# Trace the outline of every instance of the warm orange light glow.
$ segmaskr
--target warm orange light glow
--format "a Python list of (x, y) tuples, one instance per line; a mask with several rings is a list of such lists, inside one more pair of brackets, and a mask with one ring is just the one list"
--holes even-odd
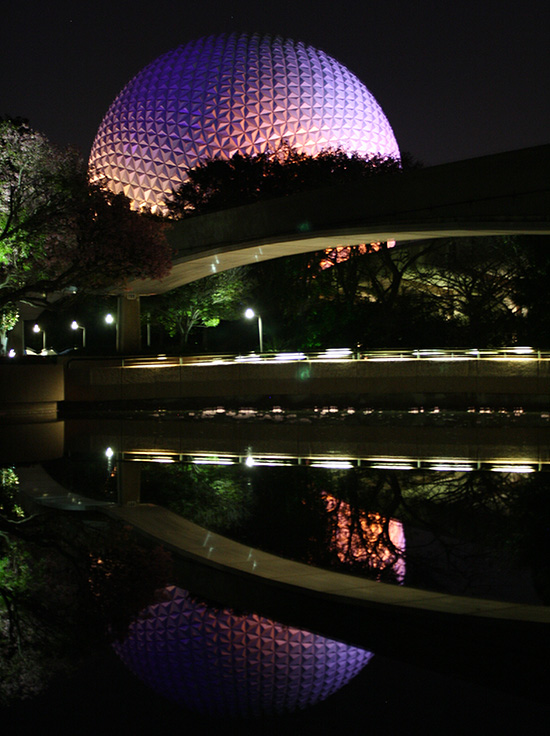
[(364, 563), (366, 567), (381, 573), (387, 569), (391, 569), (397, 581), (402, 584), (405, 576), (405, 537), (402, 522), (392, 518), (388, 519), (379, 513), (360, 510), (353, 511), (350, 505), (325, 492), (323, 498), (327, 511), (335, 516), (335, 525), (331, 542), (331, 546), (342, 563)]
[[(334, 248), (325, 249), (326, 258), (323, 258), (319, 263), (320, 269), (325, 270), (335, 265), (349, 260), (353, 249), (362, 255), (379, 251), (382, 247), (382, 241), (377, 241), (367, 244), (361, 244), (354, 246), (338, 246)], [(387, 248), (393, 248), (396, 244), (395, 239), (386, 241)]]

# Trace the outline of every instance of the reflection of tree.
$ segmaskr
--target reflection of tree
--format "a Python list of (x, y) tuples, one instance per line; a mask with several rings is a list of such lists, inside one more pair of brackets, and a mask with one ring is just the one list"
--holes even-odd
[(245, 473), (242, 467), (221, 468), (208, 465), (174, 464), (160, 467), (157, 465), (146, 468), (142, 473), (142, 500), (150, 498), (155, 502), (206, 528), (223, 533), (230, 533), (241, 527), (249, 516), (252, 497)]
[[(138, 612), (155, 599), (155, 591), (170, 581), (170, 560), (161, 549), (144, 549), (119, 525), (97, 520), (86, 522), (52, 511), (27, 516), (9, 492), (0, 489), (0, 606), (0, 704), (31, 696), (42, 690), (56, 673), (69, 671), (85, 656), (106, 641), (110, 629), (110, 638), (123, 635)], [(12, 470), (2, 472), (4, 478), (11, 478)]]
[(329, 545), (343, 566), (350, 569), (368, 570), (368, 576), (381, 580), (402, 582), (405, 574), (404, 556), (405, 552), (405, 541), (402, 524), (395, 519), (385, 517), (378, 513), (367, 512), (338, 499), (325, 492), (322, 496), (325, 503), (331, 529)]
[(413, 472), (384, 470), (371, 474), (363, 471), (362, 488), (381, 489), (380, 508), (397, 516), (405, 522), (407, 530), (407, 578), (409, 583), (421, 587), (434, 587), (460, 593), (479, 593), (481, 583), (491, 591), (503, 586), (498, 595), (515, 595), (506, 582), (514, 575), (521, 578), (521, 568), (530, 567), (535, 588), (544, 602), (550, 601), (548, 578), (550, 563), (548, 543), (548, 520), (550, 516), (548, 486), (549, 480), (543, 472), (530, 475), (484, 471), (456, 472)]

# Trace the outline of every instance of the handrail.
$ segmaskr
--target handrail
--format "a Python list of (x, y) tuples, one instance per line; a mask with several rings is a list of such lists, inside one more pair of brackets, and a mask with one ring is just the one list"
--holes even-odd
[(315, 361), (328, 362), (338, 362), (354, 360), (367, 360), (385, 362), (420, 360), (432, 361), (499, 360), (517, 361), (550, 360), (550, 351), (542, 351), (527, 347), (514, 346), (503, 348), (463, 348), (397, 349), (366, 351), (348, 348), (331, 348), (320, 351), (304, 352), (300, 351), (229, 354), (166, 355), (166, 354), (142, 356), (94, 356), (72, 357), (66, 364), (68, 368), (88, 362), (110, 362), (116, 367), (132, 368), (213, 365), (217, 364), (307, 362)]

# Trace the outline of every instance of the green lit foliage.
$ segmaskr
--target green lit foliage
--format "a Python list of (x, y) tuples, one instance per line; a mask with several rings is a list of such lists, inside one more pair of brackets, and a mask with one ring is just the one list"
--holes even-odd
[(19, 317), (19, 313), (17, 307), (9, 302), (0, 308), (0, 355), (4, 355), (6, 353), (7, 345), (7, 333), (14, 328), (17, 323)]
[(165, 238), (164, 225), (150, 215), (143, 215), (131, 210), (129, 200), (122, 195), (114, 195), (97, 184), (89, 184), (85, 162), (75, 150), (57, 148), (42, 135), (32, 130), (25, 120), (4, 118), (0, 122), (0, 307), (22, 300), (46, 306), (50, 295), (55, 294), (57, 299), (65, 290), (94, 290), (123, 283), (130, 278), (161, 277), (170, 269), (171, 250)]
[(17, 501), (17, 494), (19, 483), (18, 477), (13, 468), (0, 468), (0, 515), (11, 520), (19, 520), (25, 518), (25, 513)]
[(242, 527), (249, 517), (252, 500), (252, 494), (245, 471), (241, 466), (225, 467), (220, 468), (207, 465), (190, 465), (178, 463), (160, 467), (153, 466), (142, 473), (142, 495), (155, 503), (162, 505), (199, 525), (220, 533), (229, 534)]
[(183, 286), (164, 295), (150, 299), (144, 306), (145, 319), (150, 319), (152, 324), (157, 324), (166, 330), (171, 337), (179, 337), (181, 349), (186, 344), (192, 331), (198, 327), (216, 327), (222, 319), (230, 320), (239, 318), (243, 301), (251, 289), (253, 284), (249, 269), (242, 267), (215, 274)]
[(171, 215), (177, 219), (194, 214), (200, 214), (251, 203), (263, 199), (285, 196), (298, 192), (331, 185), (357, 183), (370, 176), (401, 171), (400, 161), (384, 157), (363, 158), (356, 154), (349, 154), (341, 150), (325, 150), (314, 156), (301, 153), (284, 142), (277, 149), (254, 155), (235, 154), (229, 159), (211, 159), (187, 171), (187, 180), (171, 195), (166, 204)]

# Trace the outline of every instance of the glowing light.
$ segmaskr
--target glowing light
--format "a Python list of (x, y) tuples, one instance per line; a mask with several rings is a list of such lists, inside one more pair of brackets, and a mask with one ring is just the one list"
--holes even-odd
[(525, 354), (529, 354), (535, 352), (533, 348), (529, 347), (515, 347), (510, 351), (516, 354), (524, 355)]
[(431, 470), (439, 471), (462, 472), (468, 472), (473, 470), (473, 466), (465, 464), (440, 463), (429, 466)]
[(518, 464), (519, 465), (510, 464), (506, 465), (502, 464), (491, 468), (492, 472), (515, 473), (531, 473), (535, 472), (535, 468), (531, 466)]
[(388, 463), (378, 463), (371, 466), (373, 469), (398, 470), (411, 470), (415, 468), (415, 466), (411, 464), (405, 463), (394, 463), (390, 462)]
[(352, 356), (353, 352), (350, 348), (329, 348), (318, 356), (322, 359), (348, 359)]
[(311, 467), (331, 469), (348, 469), (353, 467), (352, 461), (346, 460), (342, 461), (334, 460), (329, 460), (327, 461), (315, 461), (311, 463)]
[(120, 93), (110, 107), (97, 132), (89, 162), (92, 178), (106, 182), (111, 191), (125, 193), (136, 206), (161, 207), (167, 195), (185, 179), (185, 171), (208, 158), (230, 158), (235, 152), (254, 155), (275, 148), (283, 141), (301, 152), (313, 155), (330, 148), (357, 153), (362, 156), (378, 155), (399, 158), (399, 149), (390, 125), (372, 94), (349, 70), (325, 53), (303, 43), (268, 35), (233, 34), (214, 36), (190, 42), (165, 54), (143, 69)]
[(192, 464), (202, 465), (206, 465), (227, 466), (235, 464), (235, 461), (229, 458), (204, 458), (196, 457), (192, 459)]
[(111, 458), (114, 456), (114, 452), (112, 448), (110, 447), (108, 447), (105, 451), (105, 456), (110, 459)]
[(402, 522), (395, 519), (387, 519), (378, 513), (366, 512), (362, 510), (353, 513), (350, 505), (327, 493), (323, 493), (323, 498), (327, 511), (335, 514), (335, 526), (332, 539), (332, 548), (337, 554), (339, 561), (346, 563), (365, 563), (370, 569), (380, 573), (391, 568), (397, 582), (403, 583), (405, 575), (405, 536)]
[(275, 356), (275, 359), (279, 361), (297, 361), (306, 359), (306, 355), (302, 352), (295, 352), (293, 353), (280, 353)]

